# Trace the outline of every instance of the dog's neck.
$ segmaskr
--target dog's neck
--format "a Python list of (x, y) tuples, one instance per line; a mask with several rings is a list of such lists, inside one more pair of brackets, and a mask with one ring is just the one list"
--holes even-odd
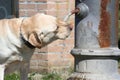
[(34, 46), (27, 40), (25, 38), (22, 33), (22, 25), (25, 19), (23, 18), (21, 22), (20, 29), (20, 37), (23, 43), (28, 47), (32, 49), (36, 48), (34, 47), (36, 46)]

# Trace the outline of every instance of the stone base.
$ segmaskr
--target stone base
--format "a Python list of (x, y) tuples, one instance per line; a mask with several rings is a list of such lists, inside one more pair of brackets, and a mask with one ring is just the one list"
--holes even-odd
[(75, 73), (74, 73), (66, 80), (120, 80), (120, 76), (118, 72), (118, 60), (120, 56), (120, 50), (117, 48), (110, 48), (106, 49), (73, 49), (72, 52), (73, 56), (74, 54), (75, 62)]
[(118, 73), (108, 74), (100, 74), (86, 73), (74, 73), (66, 80), (120, 80), (120, 75)]

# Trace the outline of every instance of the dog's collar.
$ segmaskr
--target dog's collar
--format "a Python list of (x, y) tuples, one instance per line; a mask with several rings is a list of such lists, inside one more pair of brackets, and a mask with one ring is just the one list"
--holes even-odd
[(22, 24), (24, 20), (24, 19), (23, 17), (20, 27), (20, 35), (21, 39), (26, 46), (32, 49), (36, 48), (34, 47), (36, 46), (34, 46), (28, 41), (23, 37), (21, 28), (22, 26)]
[(36, 46), (34, 46), (29, 42), (26, 40), (25, 39), (21, 33), (20, 32), (21, 39), (26, 46), (32, 49), (36, 48), (34, 47)]

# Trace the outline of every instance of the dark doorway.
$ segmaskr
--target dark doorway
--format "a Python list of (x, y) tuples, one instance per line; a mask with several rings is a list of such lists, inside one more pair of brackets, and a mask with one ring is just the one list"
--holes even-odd
[(0, 0), (0, 19), (8, 18), (19, 17), (19, 3), (18, 2), (20, 1), (16, 0)]

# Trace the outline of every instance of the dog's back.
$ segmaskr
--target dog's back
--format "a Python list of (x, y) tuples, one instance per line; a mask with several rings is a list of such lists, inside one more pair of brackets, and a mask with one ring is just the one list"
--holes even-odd
[[(22, 42), (19, 35), (19, 27), (21, 24), (22, 19), (18, 19), (17, 18), (13, 19), (6, 19), (0, 20), (0, 31), (1, 29), (0, 34), (0, 68), (1, 66), (5, 68), (5, 72), (7, 73), (12, 72), (17, 69), (21, 69), (20, 68), (22, 64), (22, 67), (24, 62), (22, 61), (25, 61), (24, 56), (29, 62), (29, 56), (30, 58), (34, 50), (31, 50), (25, 46), (21, 45), (24, 44), (20, 42)], [(25, 53), (29, 53), (29, 55), (27, 54), (23, 54)], [(2, 80), (1, 78), (0, 80)]]

